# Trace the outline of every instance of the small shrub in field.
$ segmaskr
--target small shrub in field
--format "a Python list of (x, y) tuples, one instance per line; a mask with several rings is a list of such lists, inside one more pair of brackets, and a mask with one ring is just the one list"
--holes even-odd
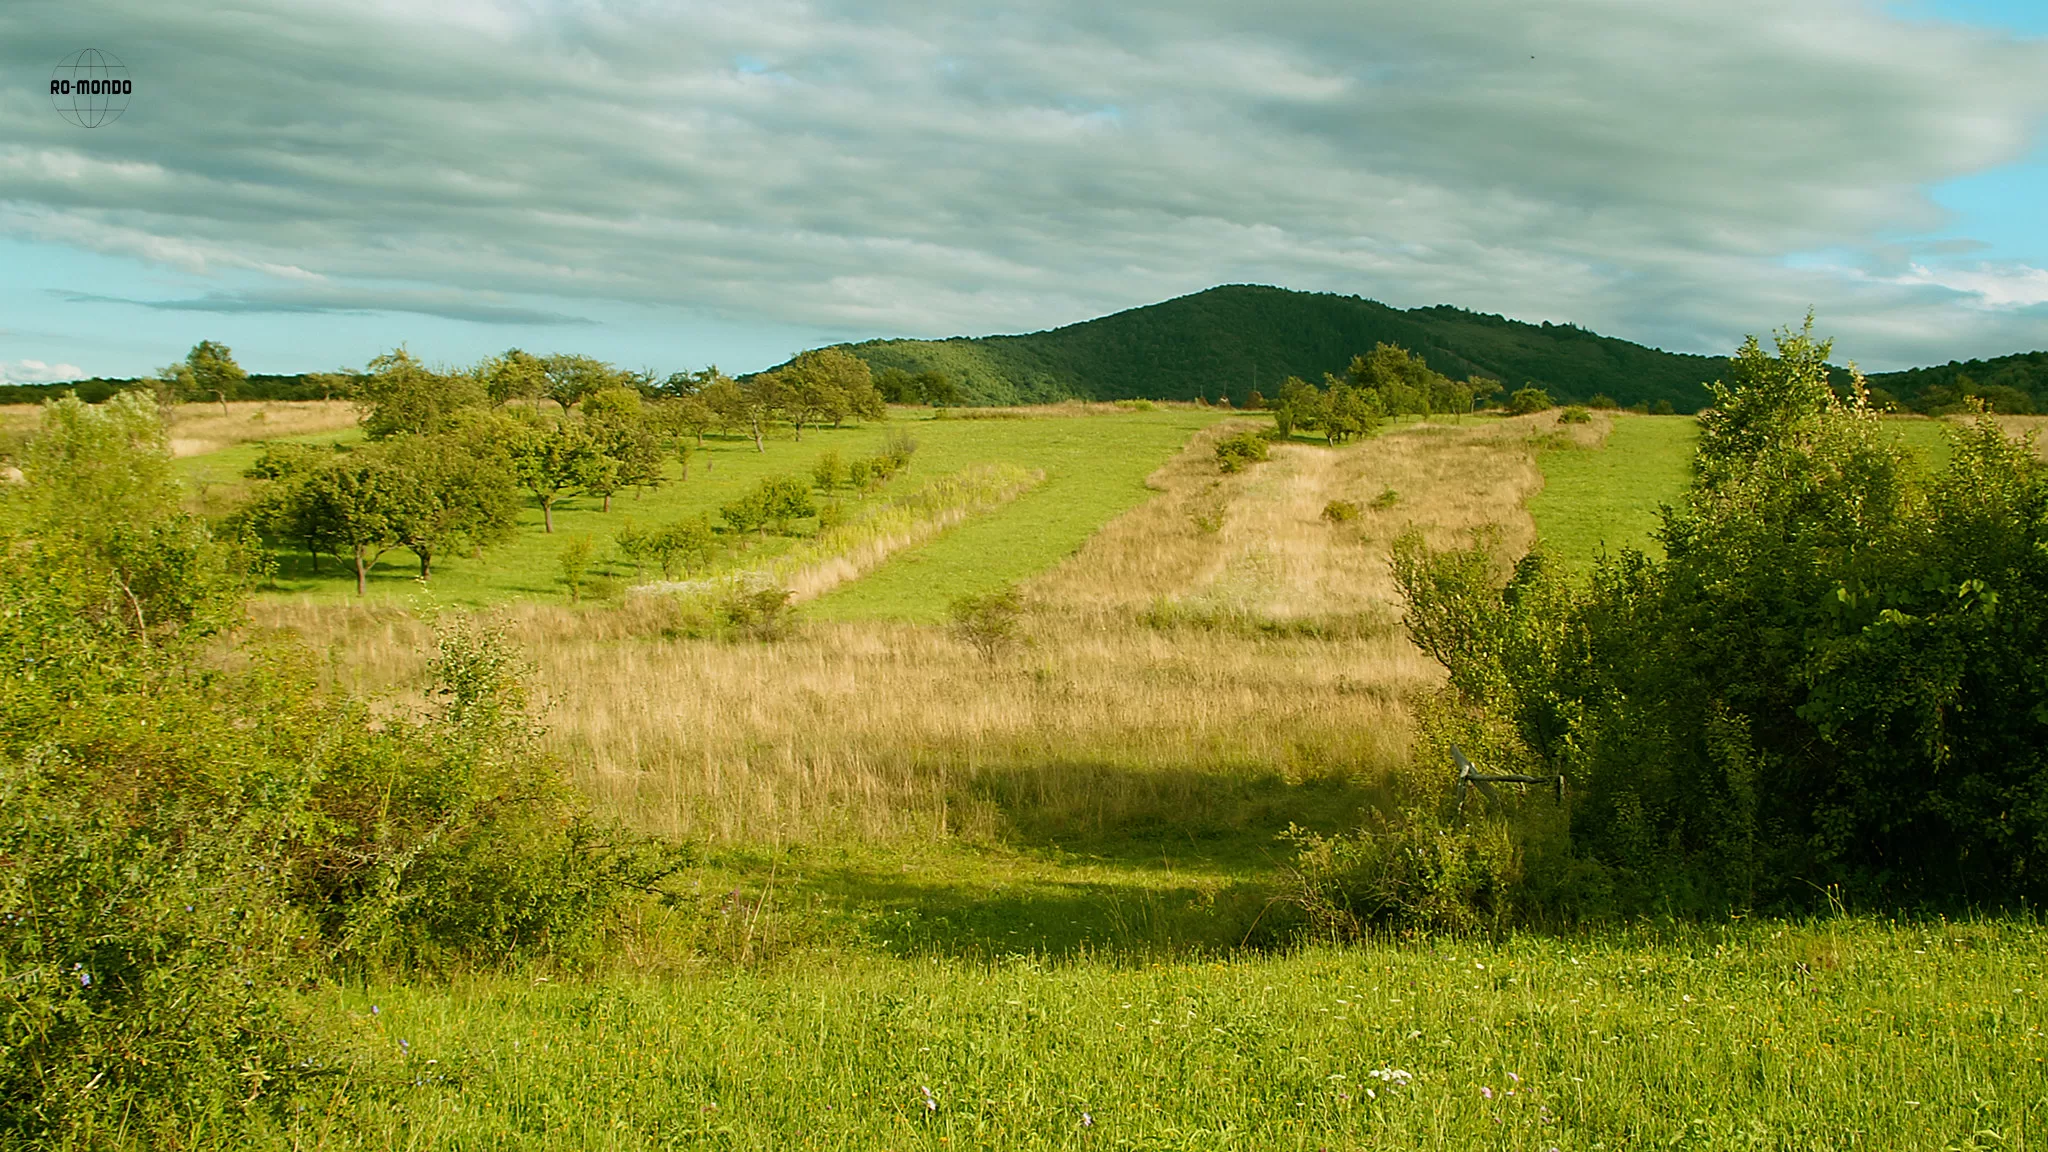
[(890, 474), (907, 467), (919, 447), (919, 443), (910, 433), (899, 429), (891, 434), (885, 442), (880, 456), (891, 463)]
[(1619, 408), (1617, 401), (1603, 393), (1592, 396), (1587, 405), (1596, 410), (1611, 411)]
[(721, 506), (720, 515), (736, 532), (767, 531), (771, 526), (778, 534), (787, 534), (791, 521), (815, 515), (817, 510), (809, 485), (793, 476), (766, 477), (736, 500)]
[(1323, 836), (1291, 826), (1286, 836), (1296, 847), (1294, 898), (1308, 916), (1312, 931), (1328, 939), (1357, 940), (1379, 930), (1400, 933), (1464, 933), (1499, 930), (1510, 922), (1521, 871), (1520, 854), (1505, 822), (1483, 818), (1460, 824), (1443, 821), (1426, 810), (1408, 809), (1391, 816), (1379, 814), (1356, 832)]
[(1585, 424), (1590, 422), (1591, 416), (1587, 408), (1575, 405), (1566, 407), (1560, 412), (1559, 421), (1563, 424)]
[(1218, 442), (1215, 450), (1220, 470), (1226, 473), (1235, 473), (1268, 458), (1269, 442), (1267, 438), (1255, 432), (1244, 432), (1223, 439)]
[(1393, 487), (1385, 487), (1382, 492), (1371, 501), (1369, 506), (1376, 511), (1386, 511), (1397, 505), (1400, 499), (1399, 493)]
[(1356, 519), (1360, 513), (1360, 508), (1354, 501), (1334, 500), (1327, 503), (1322, 512), (1322, 518), (1334, 524), (1348, 522)]
[(792, 590), (780, 587), (753, 589), (735, 586), (719, 604), (720, 622), (730, 631), (748, 638), (765, 641), (778, 639), (787, 634), (792, 614)]
[(877, 480), (873, 461), (863, 458), (850, 462), (847, 471), (847, 485), (856, 490), (865, 490)]
[(1526, 387), (1517, 390), (1511, 395), (1508, 407), (1509, 414), (1515, 416), (1528, 415), (1548, 410), (1555, 405), (1545, 390), (1533, 387)]
[(572, 602), (580, 600), (583, 588), (587, 580), (593, 552), (592, 542), (588, 536), (577, 535), (565, 540), (558, 554), (559, 580), (565, 587)]
[(990, 592), (957, 598), (948, 606), (952, 629), (956, 635), (970, 644), (986, 659), (992, 659), (1017, 642), (1022, 608), (1021, 597), (1014, 587), (1007, 587)]
[(824, 491), (829, 492), (845, 484), (847, 479), (847, 468), (840, 454), (836, 450), (823, 453), (813, 465), (812, 474), (818, 488)]
[(1675, 408), (1669, 399), (1662, 399), (1655, 402), (1651, 409), (1653, 415), (1675, 415)]
[(1200, 534), (1211, 535), (1219, 533), (1227, 517), (1227, 510), (1221, 503), (1191, 510), (1188, 515), (1191, 526)]

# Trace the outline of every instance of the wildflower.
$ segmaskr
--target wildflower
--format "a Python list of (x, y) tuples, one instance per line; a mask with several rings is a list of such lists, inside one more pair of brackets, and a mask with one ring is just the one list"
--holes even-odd
[(1093, 1127), (1093, 1123), (1092, 1114), (1083, 1111), (1081, 1119), (1081, 1126), (1085, 1128)]
[(936, 1100), (928, 1086), (920, 1085), (924, 1100), (924, 1104), (928, 1112), (936, 1112), (937, 1106)]
[(1486, 1099), (1491, 1100), (1494, 1094), (1490, 1086), (1481, 1086), (1479, 1089), (1481, 1096)]
[(1522, 1081), (1519, 1075), (1511, 1071), (1506, 1073), (1507, 1078), (1511, 1081), (1518, 1084)]

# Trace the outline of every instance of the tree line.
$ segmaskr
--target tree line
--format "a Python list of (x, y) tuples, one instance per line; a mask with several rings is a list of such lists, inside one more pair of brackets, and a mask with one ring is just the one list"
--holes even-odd
[[(412, 552), (423, 580), (431, 577), (436, 559), (464, 549), (477, 553), (514, 535), (522, 500), (530, 498), (551, 534), (557, 505), (575, 497), (599, 497), (606, 512), (619, 491), (655, 489), (666, 482), (671, 461), (687, 480), (691, 456), (712, 430), (748, 438), (763, 453), (771, 428), (786, 428), (800, 441), (805, 428), (887, 418), (886, 402), (863, 361), (835, 348), (805, 353), (776, 370), (737, 380), (712, 367), (659, 380), (584, 356), (539, 357), (514, 349), (462, 370), (436, 370), (402, 347), (372, 360), (349, 388), (370, 443), (350, 448), (270, 443), (246, 474), (260, 483), (237, 521), (267, 541), (295, 543), (315, 560), (328, 556), (352, 569), (359, 594), (365, 592), (370, 571), (393, 549)], [(226, 347), (204, 341), (170, 374), (191, 383), (180, 386), (228, 396), (237, 367)], [(788, 524), (796, 504), (750, 495), (724, 513), (736, 532)], [(705, 551), (690, 529), (669, 527), (656, 546), (632, 539), (667, 560), (666, 568)], [(901, 467), (877, 459), (851, 465), (864, 485)]]

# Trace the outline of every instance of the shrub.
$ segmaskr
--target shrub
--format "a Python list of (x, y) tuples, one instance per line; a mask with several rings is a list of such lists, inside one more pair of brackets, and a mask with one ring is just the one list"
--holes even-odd
[(720, 601), (718, 607), (720, 623), (729, 631), (752, 639), (766, 641), (779, 639), (787, 634), (792, 618), (792, 590), (782, 587), (750, 588), (735, 584)]
[(1954, 433), (1951, 460), (1941, 474), (1924, 474), (1870, 412), (1829, 388), (1828, 346), (1809, 329), (1780, 336), (1774, 357), (1749, 340), (1731, 363), (1733, 387), (1717, 385), (1702, 428), (1688, 500), (1663, 514), (1661, 560), (1629, 551), (1578, 583), (1532, 554), (1507, 574), (1483, 547), (1431, 553), (1410, 542), (1396, 556), (1416, 642), (1446, 665), (1459, 696), (1512, 727), (1537, 760), (1572, 779), (1572, 849), (1606, 869), (1624, 907), (1802, 905), (1831, 885), (1867, 902), (1960, 904), (2038, 902), (2048, 895), (2048, 808), (2028, 801), (2048, 780), (2048, 711), (2048, 468), (1987, 418)]
[(1215, 450), (1220, 470), (1225, 473), (1235, 473), (1268, 458), (1269, 442), (1265, 436), (1249, 431), (1224, 438), (1217, 443)]
[(949, 606), (952, 629), (957, 636), (971, 645), (986, 659), (991, 660), (1017, 642), (1022, 611), (1021, 597), (1014, 587), (1006, 587), (989, 592), (955, 598)]
[(1544, 390), (1531, 386), (1516, 390), (1511, 395), (1508, 406), (1509, 414), (1515, 416), (1527, 415), (1548, 410), (1554, 406), (1550, 397)]
[(1512, 921), (1520, 875), (1520, 853), (1505, 821), (1481, 818), (1457, 825), (1421, 809), (1406, 809), (1391, 815), (1376, 814), (1358, 831), (1322, 836), (1291, 825), (1284, 837), (1296, 846), (1294, 899), (1306, 912), (1312, 932), (1330, 939), (1359, 940), (1378, 930), (1403, 934), (1497, 932)]
[(1596, 410), (1611, 411), (1619, 408), (1618, 403), (1612, 398), (1603, 393), (1597, 393), (1588, 402), (1589, 407)]
[(813, 465), (812, 474), (818, 488), (828, 492), (846, 483), (847, 477), (846, 465), (838, 452), (834, 450), (823, 453)]
[(1360, 515), (1360, 508), (1355, 502), (1339, 500), (1327, 502), (1322, 512), (1322, 518), (1334, 524), (1354, 520)]
[(1591, 420), (1591, 415), (1587, 408), (1577, 405), (1564, 407), (1559, 415), (1559, 423), (1564, 424), (1588, 424)]
[(1384, 487), (1382, 492), (1370, 502), (1370, 507), (1376, 511), (1386, 511), (1397, 505), (1400, 498), (1399, 494), (1393, 487)]
[(564, 541), (558, 552), (559, 579), (566, 589), (571, 603), (580, 600), (592, 560), (593, 548), (591, 539), (585, 535), (575, 535)]

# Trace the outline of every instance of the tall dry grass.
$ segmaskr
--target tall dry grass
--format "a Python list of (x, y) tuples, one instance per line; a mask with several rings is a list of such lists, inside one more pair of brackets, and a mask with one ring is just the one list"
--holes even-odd
[(226, 403), (185, 403), (172, 406), (167, 420), (173, 456), (197, 456), (252, 441), (335, 432), (355, 428), (361, 411), (348, 401), (329, 401), (239, 401)]
[[(1289, 785), (1370, 787), (1405, 760), (1411, 727), (1403, 700), (1439, 675), (1399, 632), (1385, 560), (1389, 540), (1411, 522), (1442, 541), (1490, 525), (1518, 544), (1532, 532), (1520, 501), (1538, 481), (1524, 427), (1496, 424), (1407, 426), (1339, 451), (1285, 446), (1247, 475), (1219, 476), (1209, 430), (1151, 478), (1159, 496), (1113, 522), (1073, 558), (1030, 584), (1024, 643), (991, 661), (940, 627), (878, 622), (811, 622), (776, 644), (661, 639), (652, 615), (633, 605), (585, 610), (528, 604), (494, 614), (531, 655), (547, 698), (551, 742), (601, 808), (651, 832), (729, 842), (955, 836), (1067, 842), (1136, 825), (1227, 826)], [(422, 673), (431, 625), (398, 609), (266, 601), (260, 623), (290, 629), (333, 657), (334, 676), (354, 688), (406, 693)], [(1155, 603), (1175, 597), (1243, 609), (1195, 627), (1159, 626)], [(1328, 499), (1368, 501), (1390, 487), (1400, 500), (1345, 525), (1320, 518)], [(1353, 620), (1348, 628), (1261, 628), (1322, 617)]]

